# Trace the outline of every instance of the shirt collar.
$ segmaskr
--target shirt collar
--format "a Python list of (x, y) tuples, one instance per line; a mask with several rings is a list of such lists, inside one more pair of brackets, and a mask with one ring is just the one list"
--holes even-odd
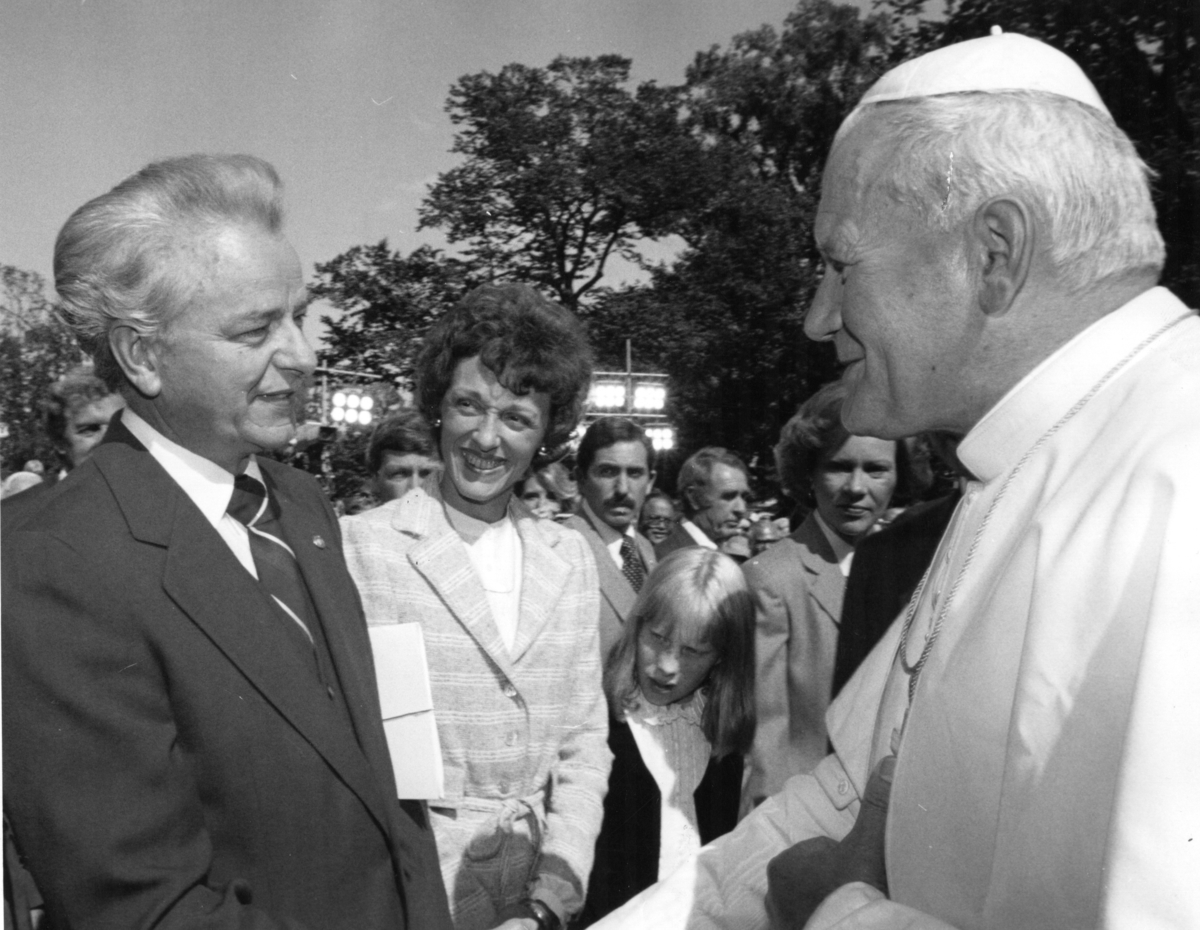
[(715, 542), (702, 530), (695, 524), (687, 518), (680, 519), (679, 525), (702, 547), (715, 550), (719, 548)]
[[(122, 422), (195, 504), (208, 521), (215, 526), (224, 516), (233, 493), (234, 475), (214, 463), (168, 439), (127, 406), (122, 412)], [(251, 454), (244, 472), (262, 483), (262, 474), (255, 457)]]
[(1009, 471), (1033, 444), (1123, 360), (1131, 356), (1146, 341), (1190, 310), (1163, 287), (1155, 287), (1101, 318), (1050, 355), (1012, 388), (965, 436), (956, 453), (971, 474), (986, 483)]

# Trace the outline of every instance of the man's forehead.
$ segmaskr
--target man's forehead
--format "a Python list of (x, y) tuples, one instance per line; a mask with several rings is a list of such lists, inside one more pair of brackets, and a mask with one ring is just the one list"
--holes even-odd
[(859, 119), (836, 145), (828, 159), (822, 181), (821, 196), (813, 230), (818, 244), (822, 248), (848, 244), (835, 241), (840, 236), (854, 236), (855, 221), (868, 206), (874, 206), (882, 189), (880, 183), (888, 154), (891, 149), (887, 131), (879, 124), (878, 118), (868, 114)]
[(748, 479), (744, 472), (740, 469), (722, 462), (714, 464), (709, 476), (708, 483), (711, 487), (724, 486), (722, 487), (737, 486), (744, 487), (748, 485)]
[(597, 450), (593, 460), (593, 464), (614, 464), (626, 466), (633, 465), (648, 467), (648, 457), (645, 447), (641, 442), (630, 440), (615, 443)]

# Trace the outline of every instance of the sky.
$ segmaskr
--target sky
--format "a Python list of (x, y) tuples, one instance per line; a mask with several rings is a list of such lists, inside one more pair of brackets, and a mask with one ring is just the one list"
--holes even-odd
[(584, 57), (616, 52), (633, 60), (633, 79), (679, 84), (696, 52), (766, 23), (778, 29), (797, 0), (2, 0), (0, 21), (0, 262), (51, 276), (54, 235), (73, 210), (156, 158), (193, 152), (249, 152), (274, 163), (286, 184), (287, 231), (307, 270), (355, 245), (386, 239), (404, 254), (423, 243), (445, 244), (436, 231), (417, 232), (417, 208), (430, 182), (458, 161), (450, 152), (453, 129), (443, 109), (449, 88), (462, 74), (498, 70), (510, 61), (542, 67), (559, 54)]

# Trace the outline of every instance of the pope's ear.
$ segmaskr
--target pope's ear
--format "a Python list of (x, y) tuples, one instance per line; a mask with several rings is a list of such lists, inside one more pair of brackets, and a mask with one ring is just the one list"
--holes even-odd
[(160, 393), (162, 387), (158, 360), (152, 336), (140, 332), (131, 326), (125, 325), (117, 325), (111, 330), (108, 337), (111, 352), (128, 380), (144, 396), (153, 398)]
[(974, 215), (973, 232), (984, 259), (980, 275), (980, 307), (988, 316), (1000, 316), (1008, 311), (1025, 284), (1031, 266), (1035, 243), (1035, 231), (1031, 213), (1021, 201), (1009, 198), (996, 198), (981, 205)]

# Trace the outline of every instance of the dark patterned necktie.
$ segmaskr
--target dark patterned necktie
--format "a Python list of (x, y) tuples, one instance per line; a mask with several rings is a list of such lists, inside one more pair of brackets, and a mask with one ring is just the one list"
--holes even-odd
[(623, 559), (621, 572), (629, 581), (635, 592), (640, 592), (645, 579), (645, 569), (640, 556), (632, 539), (627, 535), (622, 538), (620, 549), (620, 554)]
[(308, 593), (293, 552), (283, 538), (278, 519), (278, 504), (268, 496), (265, 486), (253, 477), (243, 474), (235, 477), (234, 491), (227, 509), (228, 513), (248, 528), (251, 550), (260, 583), (285, 612), (294, 620), (312, 646), (314, 621), (309, 603)]

